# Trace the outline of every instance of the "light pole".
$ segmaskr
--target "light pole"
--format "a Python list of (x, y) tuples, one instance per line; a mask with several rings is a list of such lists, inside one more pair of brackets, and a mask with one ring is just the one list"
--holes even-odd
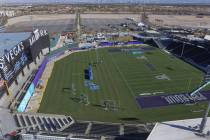
[(203, 133), (204, 129), (205, 129), (208, 117), (208, 116), (210, 109), (210, 100), (208, 104), (208, 105), (203, 118), (201, 122), (199, 132), (202, 133)]
[(5, 137), (4, 136), (2, 130), (2, 123), (0, 119), (0, 128), (1, 138)]
[(185, 43), (183, 43), (182, 49), (181, 56), (182, 58), (184, 51), (185, 47)]
[[(197, 96), (195, 95), (199, 94), (199, 92), (207, 86), (210, 85), (210, 80), (208, 79), (210, 72), (210, 66), (207, 66), (207, 73), (205, 77), (205, 83), (202, 85), (197, 89), (190, 94), (192, 97)], [(207, 107), (207, 108), (203, 117), (200, 125), (199, 132), (200, 133), (202, 134), (205, 128), (207, 122), (208, 116), (210, 109), (210, 100)]]

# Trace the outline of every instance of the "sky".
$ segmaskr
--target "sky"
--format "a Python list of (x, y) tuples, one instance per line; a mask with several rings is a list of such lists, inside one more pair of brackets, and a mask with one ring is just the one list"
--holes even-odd
[(75, 2), (84, 3), (95, 3), (99, 2), (108, 3), (120, 3), (118, 2), (124, 3), (131, 2), (135, 3), (139, 2), (140, 3), (145, 3), (143, 2), (148, 3), (195, 3), (208, 4), (206, 3), (210, 4), (210, 0), (0, 0), (0, 3), (54, 3), (58, 2), (62, 3), (60, 2), (69, 3), (77, 3)]

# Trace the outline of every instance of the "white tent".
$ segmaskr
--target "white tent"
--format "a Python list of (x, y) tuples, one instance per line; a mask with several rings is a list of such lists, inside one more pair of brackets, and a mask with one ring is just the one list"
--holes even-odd
[(145, 26), (145, 24), (141, 22), (140, 23), (139, 21), (138, 26), (143, 27)]
[(210, 35), (205, 35), (204, 39), (207, 40), (209, 40), (210, 42)]

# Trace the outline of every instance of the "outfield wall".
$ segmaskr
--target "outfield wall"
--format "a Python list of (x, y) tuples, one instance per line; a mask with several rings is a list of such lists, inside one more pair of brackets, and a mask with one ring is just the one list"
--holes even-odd
[(26, 93), (18, 108), (17, 111), (20, 112), (24, 112), (28, 103), (29, 99), (30, 101), (31, 96), (33, 96), (35, 89), (34, 83), (32, 83), (29, 87), (29, 88)]
[(49, 56), (50, 57), (46, 57), (43, 61), (37, 73), (36, 74), (34, 79), (26, 92), (26, 93), (20, 104), (17, 109), (18, 112), (24, 112), (31, 98), (35, 92), (35, 88), (36, 88), (43, 73), (45, 69), (47, 64), (52, 61), (53, 61), (63, 55), (64, 55), (65, 51), (63, 50), (61, 51)]
[(37, 73), (33, 81), (33, 83), (35, 86), (35, 88), (38, 84), (40, 78), (46, 66), (47, 62), (48, 62), (46, 58), (45, 58), (43, 62), (42, 63), (42, 64)]

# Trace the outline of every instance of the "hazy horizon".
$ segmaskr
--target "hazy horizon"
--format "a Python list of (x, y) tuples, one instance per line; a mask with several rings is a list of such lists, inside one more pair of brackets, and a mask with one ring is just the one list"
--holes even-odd
[(45, 3), (52, 3), (50, 4), (57, 3), (148, 3), (165, 4), (210, 4), (210, 0), (30, 0), (30, 3), (29, 0), (0, 0), (0, 3), (3, 4), (10, 4), (14, 3), (18, 4), (22, 4)]

